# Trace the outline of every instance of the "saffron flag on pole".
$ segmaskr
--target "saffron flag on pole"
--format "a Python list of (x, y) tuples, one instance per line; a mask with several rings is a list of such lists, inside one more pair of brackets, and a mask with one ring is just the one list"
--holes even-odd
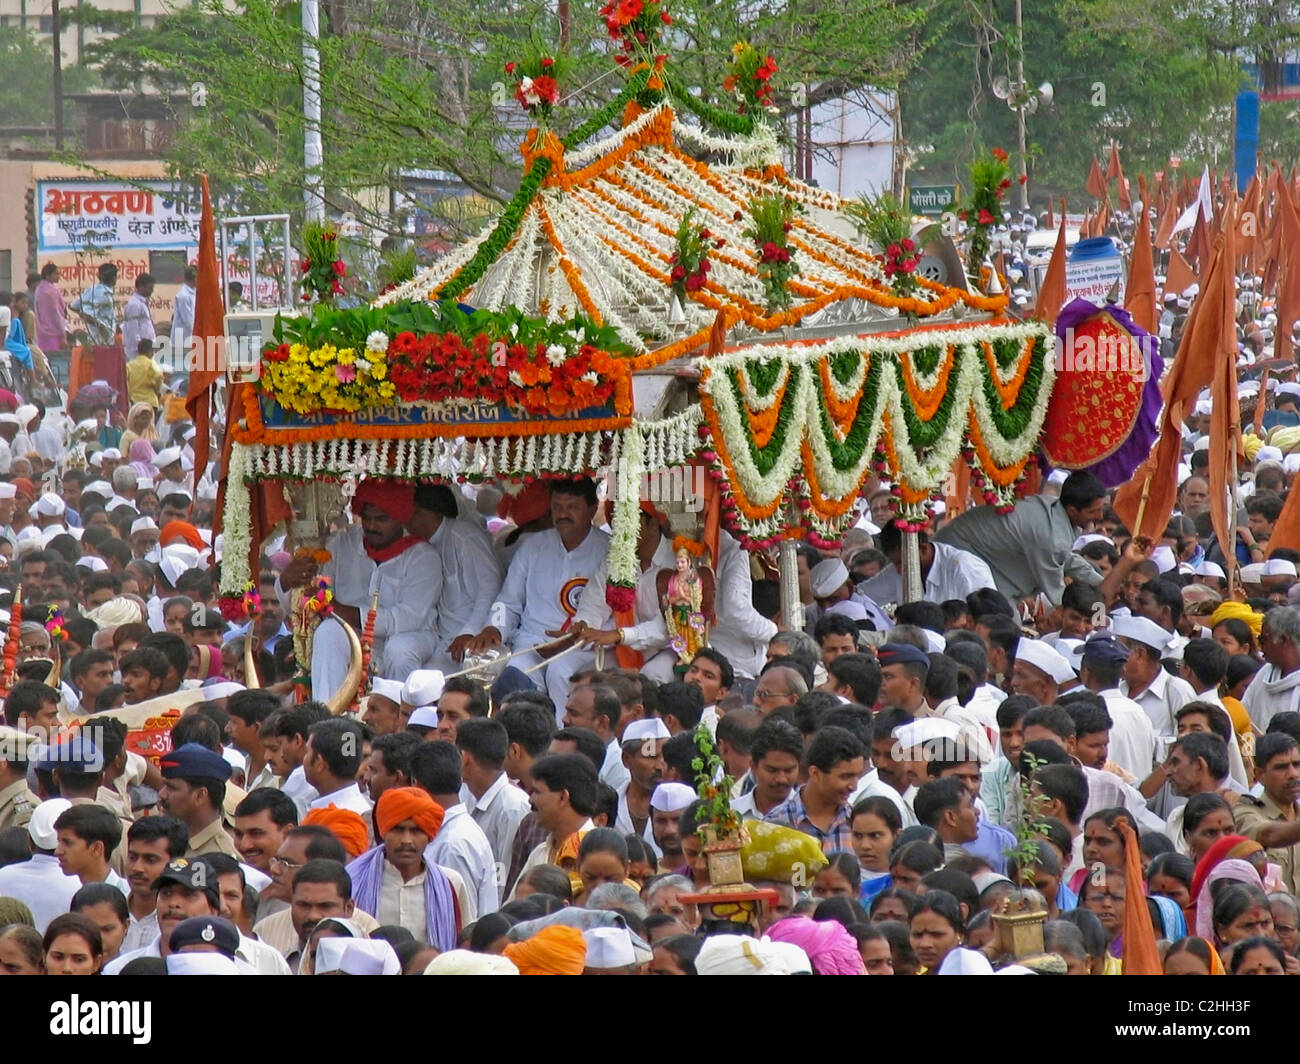
[(215, 239), (215, 226), (207, 175), (200, 178), (202, 202), (198, 249), (196, 291), (193, 334), (195, 347), (204, 354), (190, 370), (185, 405), (195, 430), (194, 443), (194, 475), (196, 483), (205, 474), (209, 456), (211, 394), (213, 386), (224, 374), (223, 359), (218, 357), (218, 352), (224, 352), (224, 309)]
[(1053, 326), (1067, 297), (1066, 274), (1066, 214), (1063, 201), (1057, 240), (1045, 274), (1041, 283), (1033, 317)]
[(1147, 192), (1145, 178), (1139, 174), (1141, 206), (1136, 220), (1133, 249), (1125, 292), (1125, 305), (1134, 321), (1149, 333), (1157, 334), (1159, 316), (1157, 307), (1153, 257), (1150, 228), (1147, 213)]
[(1104, 200), (1107, 194), (1106, 187), (1106, 180), (1102, 173), (1097, 157), (1093, 156), (1091, 166), (1085, 185), (1086, 190), (1094, 199)]

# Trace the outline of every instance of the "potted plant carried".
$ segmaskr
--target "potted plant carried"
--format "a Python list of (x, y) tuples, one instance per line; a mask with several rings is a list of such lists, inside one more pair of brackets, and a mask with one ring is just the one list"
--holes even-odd
[(691, 763), (696, 775), (696, 790), (709, 818), (698, 828), (708, 866), (710, 884), (714, 888), (744, 884), (741, 850), (747, 840), (740, 815), (731, 807), (729, 797), (734, 781), (725, 771), (725, 767), (715, 748), (712, 737), (706, 725), (702, 721), (692, 735), (698, 754)]
[(1021, 776), (1019, 786), (1020, 814), (1016, 822), (1016, 846), (1005, 855), (1013, 861), (1017, 870), (1017, 899), (1008, 898), (1001, 912), (994, 913), (992, 917), (1003, 951), (1016, 958), (1044, 953), (1044, 925), (1048, 915), (1045, 909), (1031, 908), (1019, 888), (1034, 888), (1033, 868), (1036, 862), (1040, 846), (1045, 845), (1047, 827), (1034, 815), (1039, 799), (1033, 794), (1030, 781), (1033, 771), (1046, 762), (1027, 754), (1025, 761), (1030, 774)]

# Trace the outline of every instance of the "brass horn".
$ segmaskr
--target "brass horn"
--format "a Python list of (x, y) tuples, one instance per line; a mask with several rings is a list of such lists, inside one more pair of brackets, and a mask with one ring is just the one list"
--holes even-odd
[(58, 691), (61, 682), (62, 656), (56, 643), (51, 650), (52, 665), (45, 682), (47, 686), (51, 687)]
[(250, 689), (259, 689), (261, 685), (256, 666), (256, 658), (254, 645), (255, 639), (254, 629), (256, 624), (256, 617), (250, 622), (249, 631), (244, 642), (244, 654), (245, 686)]
[(363, 654), (360, 641), (353, 627), (339, 618), (334, 619), (342, 626), (349, 642), (349, 666), (341, 687), (326, 703), (332, 715), (337, 716), (347, 712), (360, 686), (363, 668)]

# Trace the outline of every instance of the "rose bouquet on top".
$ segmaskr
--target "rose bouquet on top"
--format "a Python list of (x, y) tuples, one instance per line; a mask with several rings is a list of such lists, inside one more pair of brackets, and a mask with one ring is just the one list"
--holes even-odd
[(970, 172), (970, 196), (958, 207), (958, 217), (968, 225), (968, 272), (976, 277), (989, 251), (991, 230), (1006, 222), (1002, 201), (1011, 185), (1009, 155), (1001, 148), (992, 148), (987, 155), (981, 155), (972, 161)]
[(560, 99), (559, 88), (572, 69), (572, 59), (564, 53), (553, 54), (547, 51), (539, 44), (532, 43), (523, 58), (505, 63), (505, 73), (515, 79), (515, 97), (525, 111), (540, 122), (547, 120)]
[(688, 294), (702, 289), (705, 285), (712, 267), (708, 255), (709, 247), (722, 248), (726, 241), (713, 235), (710, 230), (694, 220), (698, 210), (692, 206), (682, 218), (676, 233), (676, 249), (670, 259), (672, 266), (670, 274), (673, 289), (684, 304)]
[(598, 10), (605, 23), (609, 37), (618, 45), (619, 51), (615, 61), (626, 67), (634, 62), (635, 55), (647, 60), (653, 53), (665, 27), (673, 22), (662, 0), (611, 0)]
[(724, 89), (736, 98), (739, 114), (774, 114), (779, 113), (774, 101), (774, 89), (772, 79), (779, 69), (773, 56), (760, 54), (750, 43), (741, 41), (733, 45), (729, 72), (723, 82)]
[(788, 287), (790, 280), (800, 272), (790, 240), (794, 216), (804, 208), (797, 202), (779, 194), (755, 197), (749, 204), (750, 224), (742, 234), (754, 244), (758, 260), (757, 271), (766, 291), (768, 312), (788, 309), (791, 302), (791, 294)]
[(911, 215), (902, 202), (891, 193), (886, 192), (872, 199), (865, 198), (848, 203), (845, 209), (862, 235), (872, 243), (882, 256), (884, 273), (897, 296), (906, 297), (913, 295), (918, 287), (916, 271), (920, 260), (920, 249), (911, 234)]
[(329, 225), (313, 222), (304, 226), (301, 231), (304, 256), (299, 263), (302, 292), (301, 298), (304, 303), (315, 301), (328, 304), (333, 302), (334, 297), (344, 294), (342, 279), (347, 273), (346, 265), (339, 255), (337, 244), (337, 232)]

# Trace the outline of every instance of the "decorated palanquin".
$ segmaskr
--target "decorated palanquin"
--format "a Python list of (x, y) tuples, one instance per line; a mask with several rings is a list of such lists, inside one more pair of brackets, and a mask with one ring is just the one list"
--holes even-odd
[[(256, 545), (247, 536), (250, 489), (261, 481), (338, 480), (365, 474), (420, 479), (518, 480), (609, 473), (614, 506), (609, 567), (612, 606), (628, 607), (637, 580), (637, 505), (647, 478), (695, 466), (719, 520), (748, 548), (794, 539), (833, 543), (855, 519), (854, 502), (881, 478), (893, 484), (900, 517), (920, 522), (955, 463), (968, 463), (977, 500), (1009, 508), (1035, 454), (1055, 375), (1051, 329), (1006, 318), (1007, 299), (994, 277), (986, 293), (918, 277), (905, 291), (892, 281), (835, 194), (797, 180), (783, 168), (776, 126), (769, 123), (771, 56), (745, 75), (758, 84), (747, 108), (729, 109), (709, 104), (676, 80), (651, 23), (666, 13), (648, 0), (627, 17), (643, 29), (610, 24), (626, 79), (623, 89), (583, 125), (563, 137), (551, 129), (557, 59), (546, 57), (518, 82), (517, 97), (537, 122), (522, 143), (523, 174), (518, 191), (489, 226), (413, 279), (362, 310), (323, 309), (279, 323), (256, 387), (247, 387), (233, 417), (225, 516), (224, 593), (235, 595), (251, 576)], [(749, 53), (736, 46), (733, 72)]]
[[(187, 707), (206, 698), (207, 694), (201, 689), (179, 691), (132, 705), (96, 712), (95, 718), (110, 717), (119, 720), (127, 727), (125, 749), (157, 764), (160, 758), (172, 750), (171, 731)], [(69, 731), (76, 731), (90, 717), (60, 710), (60, 724)]]

